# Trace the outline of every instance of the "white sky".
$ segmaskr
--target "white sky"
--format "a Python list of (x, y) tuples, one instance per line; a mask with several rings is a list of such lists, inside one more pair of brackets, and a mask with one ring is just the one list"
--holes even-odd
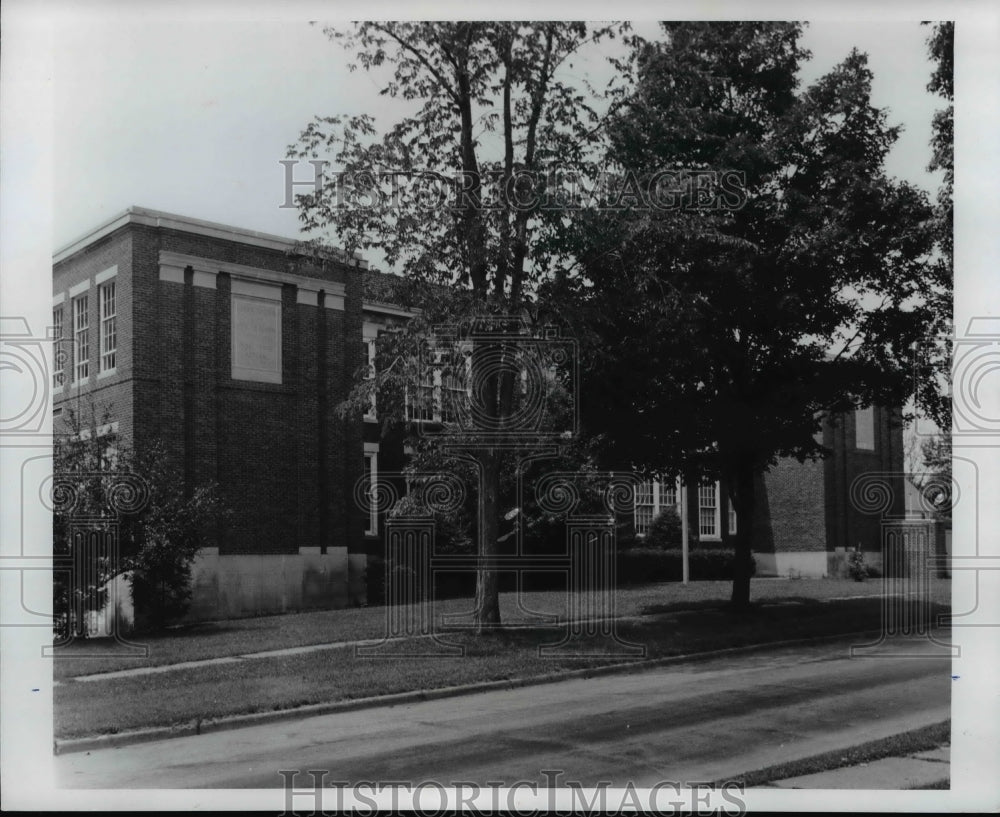
[[(347, 71), (348, 54), (305, 20), (235, 21), (118, 19), (99, 14), (57, 26), (53, 40), (54, 180), (54, 249), (132, 204), (294, 237), (299, 233), (296, 211), (282, 208), (284, 171), (278, 162), (314, 114), (393, 112), (390, 101), (377, 98), (378, 82), (363, 71)], [(927, 173), (931, 116), (944, 103), (924, 90), (932, 69), (924, 42), (930, 29), (915, 22), (841, 23), (825, 21), (809, 25), (803, 43), (815, 55), (802, 74), (809, 83), (830, 69), (855, 46), (871, 55), (874, 103), (890, 109), (891, 121), (906, 128), (889, 161), (889, 172), (933, 190), (939, 182)], [(311, 169), (303, 163), (298, 178), (310, 178)], [(657, 27), (648, 23), (640, 29), (655, 35)]]

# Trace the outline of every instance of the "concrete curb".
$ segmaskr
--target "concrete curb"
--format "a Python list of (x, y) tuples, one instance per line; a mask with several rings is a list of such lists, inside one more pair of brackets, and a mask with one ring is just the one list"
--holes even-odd
[(661, 658), (526, 677), (407, 692), (349, 700), (306, 705), (290, 709), (229, 716), (216, 719), (194, 721), (169, 727), (157, 727), (120, 733), (54, 741), (54, 754), (58, 755), (98, 749), (113, 748), (166, 739), (199, 735), (277, 722), (385, 706), (392, 706), (467, 695), (484, 692), (542, 685), (567, 680), (629, 673), (676, 664), (693, 663), (730, 655), (739, 655), (776, 648), (811, 645), (840, 640), (878, 637), (880, 630), (865, 631), (769, 642)]

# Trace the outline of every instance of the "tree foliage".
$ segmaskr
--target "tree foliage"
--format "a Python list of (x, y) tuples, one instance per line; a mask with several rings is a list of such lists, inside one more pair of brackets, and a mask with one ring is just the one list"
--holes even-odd
[(795, 72), (809, 54), (799, 46), (800, 23), (663, 23), (663, 41), (635, 44), (640, 81), (634, 96), (609, 126), (612, 159), (644, 181), (669, 168), (680, 200), (699, 202), (690, 185), (698, 173), (737, 171), (742, 179), (744, 199), (734, 208), (709, 196), (705, 206), (663, 208), (635, 206), (618, 213), (602, 212), (579, 224), (584, 274), (558, 282), (551, 295), (571, 302), (586, 349), (584, 414), (589, 427), (608, 431), (609, 454), (637, 465), (726, 479), (738, 517), (739, 574), (734, 583), (733, 602), (748, 603), (755, 479), (781, 456), (809, 459), (826, 454), (819, 432), (824, 418), (856, 407), (901, 404), (913, 390), (912, 351), (936, 317), (930, 296), (947, 285), (941, 268), (931, 263), (933, 213), (924, 192), (885, 175), (884, 160), (900, 131), (870, 100), (872, 75), (865, 55), (853, 50), (835, 69), (808, 88), (800, 90)]
[[(113, 435), (98, 433), (109, 421), (106, 413), (98, 423), (96, 406), (91, 405), (88, 418), (67, 407), (65, 420), (70, 432), (57, 438), (54, 454), (54, 559), (64, 567), (72, 565), (73, 581), (66, 569), (56, 571), (54, 586), (54, 612), (62, 634), (86, 635), (87, 620), (78, 613), (100, 609), (106, 601), (102, 588), (112, 579), (122, 574), (130, 578), (138, 628), (158, 629), (183, 615), (190, 602), (191, 565), (198, 550), (205, 545), (213, 524), (224, 515), (214, 486), (203, 486), (185, 494), (183, 477), (171, 467), (162, 442), (153, 442), (140, 454)], [(109, 559), (98, 553), (87, 565), (80, 560), (94, 555), (74, 551), (73, 530), (78, 526), (117, 534), (117, 559)], [(115, 491), (124, 502), (114, 502)]]
[[(531, 308), (532, 292), (547, 272), (564, 223), (559, 208), (543, 208), (543, 170), (556, 162), (564, 167), (585, 165), (602, 122), (599, 94), (574, 75), (573, 64), (582, 48), (624, 31), (624, 27), (596, 27), (570, 22), (463, 21), (457, 22), (361, 22), (346, 30), (327, 28), (323, 31), (353, 55), (352, 70), (360, 68), (381, 81), (380, 94), (410, 106), (396, 122), (382, 123), (370, 114), (318, 117), (304, 129), (290, 156), (329, 159), (332, 167), (318, 191), (297, 197), (304, 227), (325, 230), (346, 250), (378, 249), (393, 269), (411, 281), (452, 287), (450, 296), (432, 286), (422, 290), (426, 313), (457, 320), (486, 315), (512, 316), (531, 325), (540, 319)], [(503, 512), (501, 481), (504, 456), (496, 445), (477, 448), (480, 511), (477, 535), (480, 560), (476, 598), (476, 623), (481, 628), (499, 623), (497, 575), (493, 565)], [(504, 426), (515, 414), (518, 390), (512, 366), (491, 366), (489, 360), (510, 358), (522, 338), (476, 344), (471, 354), (471, 380), (492, 425)], [(400, 332), (415, 338), (428, 327), (416, 320)]]

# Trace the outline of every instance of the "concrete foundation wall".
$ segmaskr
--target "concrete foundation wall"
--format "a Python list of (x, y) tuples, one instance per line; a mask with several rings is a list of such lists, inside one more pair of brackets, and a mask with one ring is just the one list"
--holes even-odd
[(757, 566), (756, 576), (763, 577), (822, 578), (828, 574), (828, 558), (829, 554), (825, 551), (802, 551), (798, 552), (754, 553)]
[(299, 554), (237, 554), (220, 556), (217, 548), (205, 548), (197, 557), (192, 567), (192, 600), (186, 621), (223, 619), (308, 609), (334, 609), (364, 603), (363, 582), (361, 597), (349, 592), (349, 561), (346, 547), (335, 547), (322, 554), (319, 548), (300, 548)]

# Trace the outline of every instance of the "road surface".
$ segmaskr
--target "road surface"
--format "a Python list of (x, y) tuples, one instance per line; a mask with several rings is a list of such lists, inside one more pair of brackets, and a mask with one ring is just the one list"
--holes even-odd
[(559, 784), (575, 780), (588, 787), (607, 780), (614, 786), (652, 786), (661, 781), (730, 780), (745, 772), (890, 735), (947, 719), (950, 713), (950, 661), (937, 657), (849, 658), (847, 641), (753, 653), (622, 674), (336, 714), (56, 757), (57, 785), (64, 788), (267, 788), (284, 786), (279, 770), (302, 769), (297, 788), (310, 784), (304, 770), (328, 770), (327, 781), (436, 781), (446, 786), (458, 780), (489, 784), (527, 780), (546, 786), (543, 770), (560, 770)]

